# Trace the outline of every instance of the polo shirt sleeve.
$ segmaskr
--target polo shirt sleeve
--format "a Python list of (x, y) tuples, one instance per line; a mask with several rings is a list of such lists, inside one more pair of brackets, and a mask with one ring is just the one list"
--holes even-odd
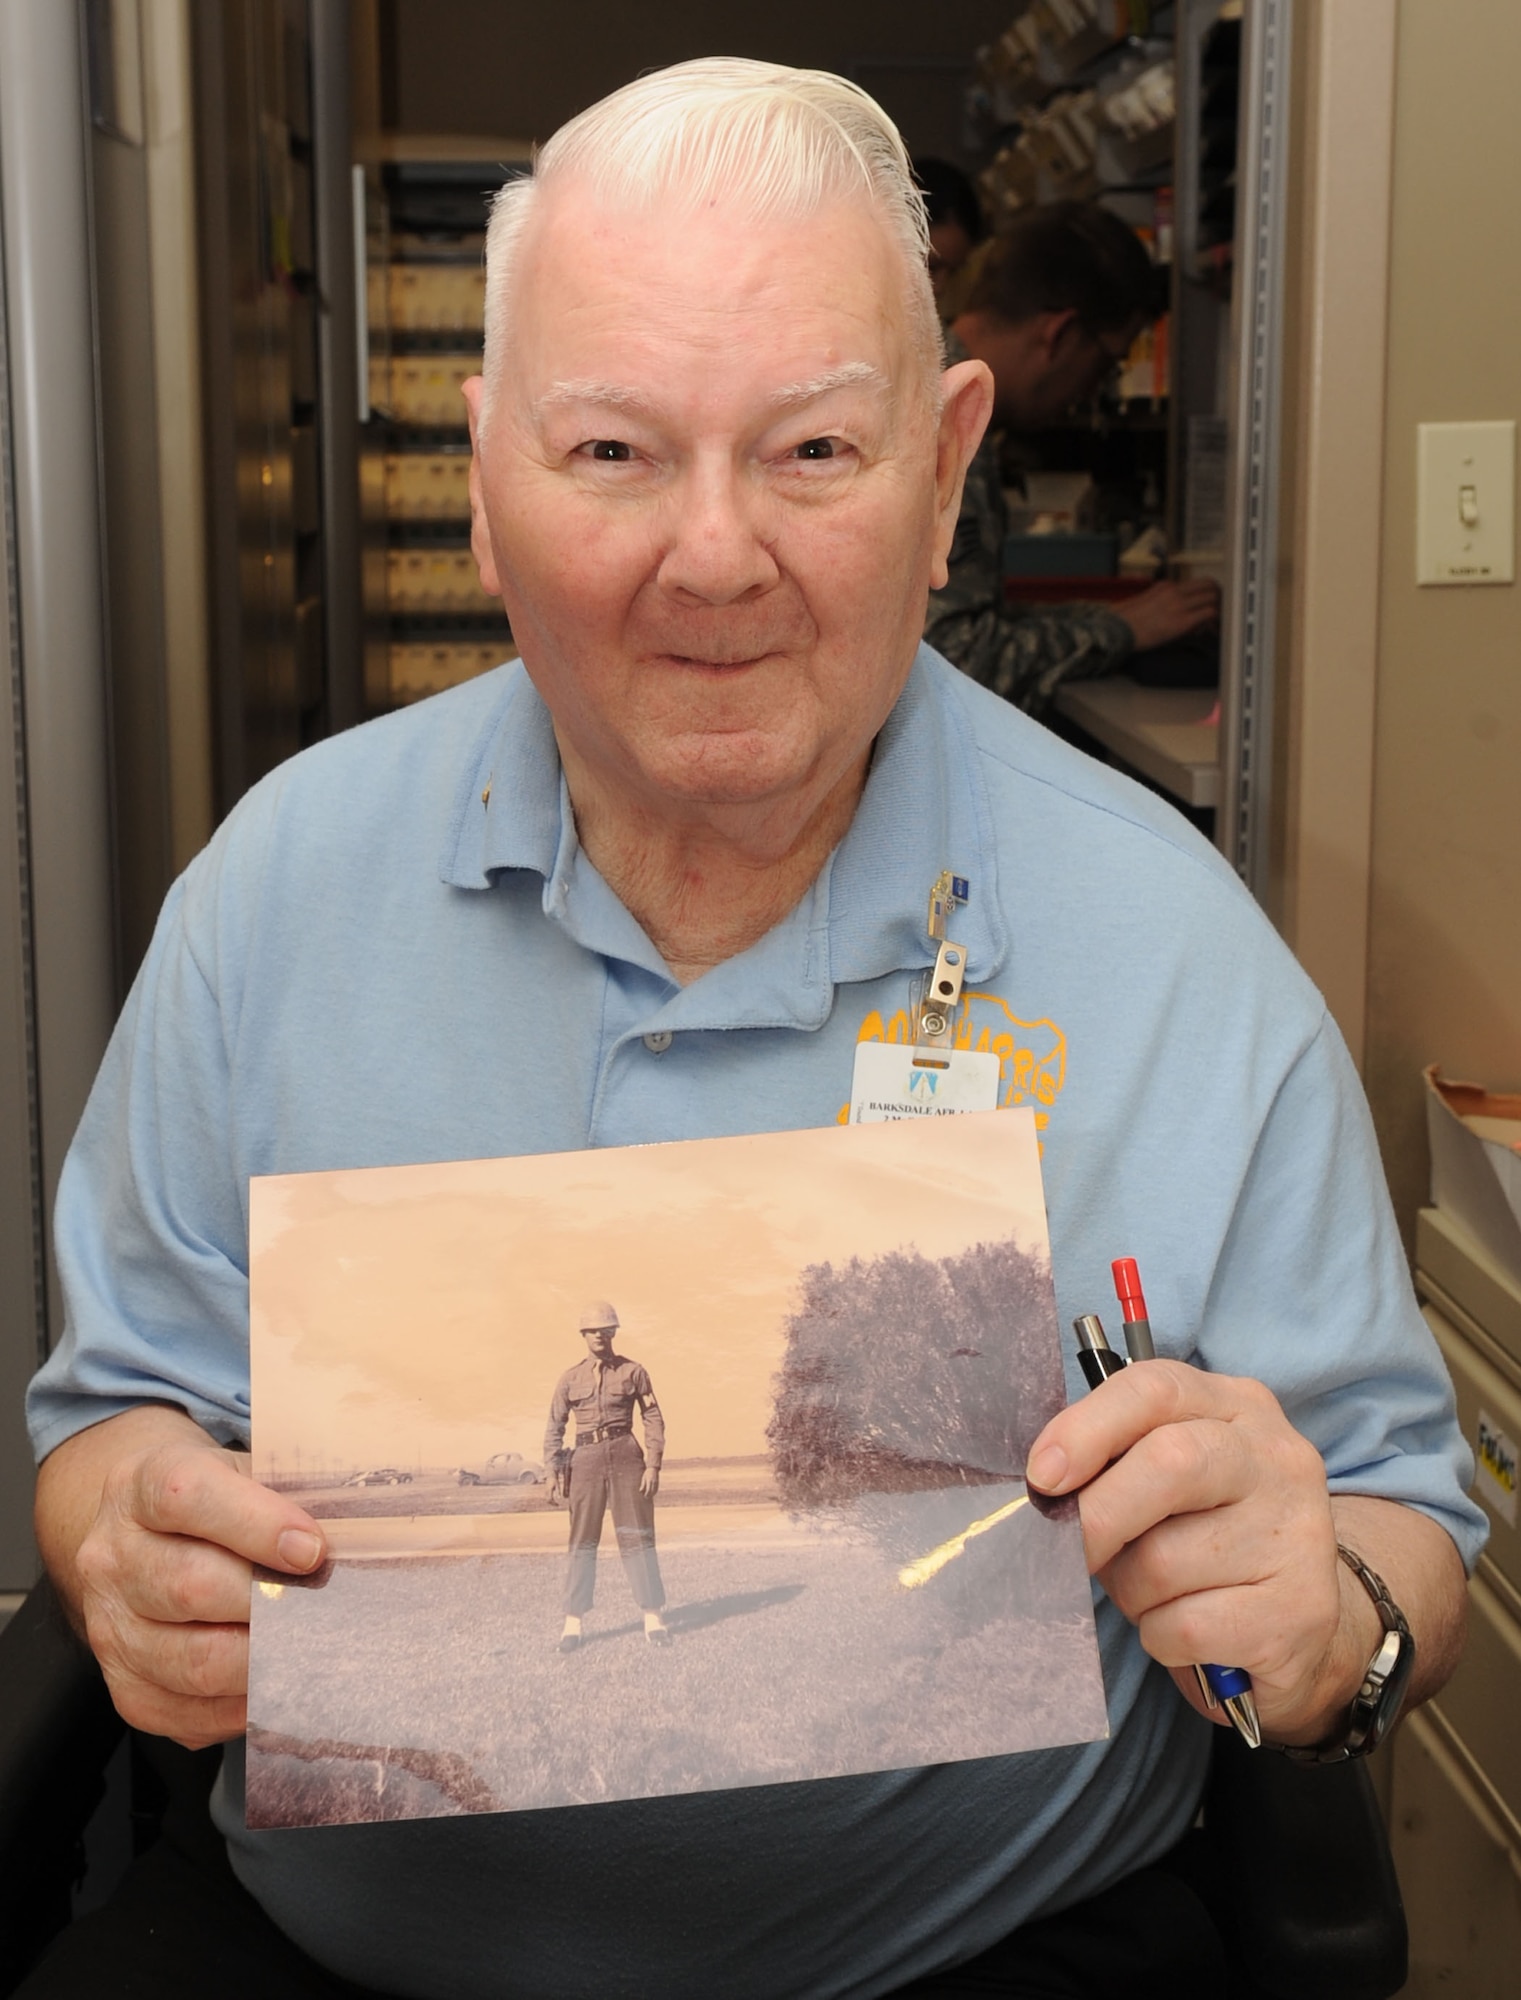
[(1250, 1156), (1204, 1309), (1200, 1357), (1214, 1371), (1256, 1376), (1276, 1393), (1294, 1425), (1321, 1450), (1332, 1490), (1403, 1501), (1427, 1513), (1449, 1531), (1470, 1569), (1486, 1537), (1485, 1517), (1468, 1495), (1473, 1460), (1456, 1421), (1453, 1391), (1439, 1350), (1417, 1306), (1390, 1203), (1366, 1099), (1336, 1026), (1323, 1014), (1320, 1026), (1281, 1081)]
[[(235, 1172), (231, 1143), (234, 1108), (227, 1022), (208, 968), (215, 965), (215, 855), (207, 854), (170, 890), (151, 947), (110, 1042), (60, 1179), (54, 1239), (65, 1304), (64, 1334), (28, 1393), (28, 1423), (38, 1460), (74, 1433), (148, 1400), (176, 1403), (221, 1443), (247, 1443), (249, 1402), (246, 1179)], [(214, 908), (200, 951), (190, 936), (198, 883)]]

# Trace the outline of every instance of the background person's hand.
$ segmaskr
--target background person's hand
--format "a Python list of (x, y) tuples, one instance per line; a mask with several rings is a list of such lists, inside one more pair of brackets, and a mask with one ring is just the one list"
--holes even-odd
[(1208, 577), (1182, 580), (1164, 580), (1111, 607), (1131, 629), (1136, 651), (1145, 651), (1182, 638), (1219, 622), (1220, 596), (1218, 585)]
[(1249, 1672), (1264, 1733), (1280, 1741), (1319, 1742), (1336, 1730), (1378, 1639), (1378, 1618), (1354, 1578), (1346, 1592), (1324, 1467), (1317, 1450), (1292, 1427), (1273, 1394), (1254, 1380), (1212, 1375), (1167, 1360), (1122, 1370), (1047, 1425), (1030, 1453), (1026, 1472), (1032, 1486), (1049, 1494), (1077, 1490), (1089, 1568), (1137, 1630), (1147, 1653), (1171, 1669), (1186, 1700), (1208, 1714), (1191, 1668), (1206, 1660)]
[[(246, 1727), (249, 1604), (253, 1564), (302, 1575), (318, 1568), (326, 1552), (319, 1527), (302, 1509), (250, 1478), (245, 1457), (219, 1447), (181, 1412), (157, 1404), (123, 1414), (70, 1439), (45, 1462), (39, 1481), (39, 1533), (50, 1568), (100, 1664), (117, 1709), (132, 1726), (198, 1748), (239, 1735)], [(70, 1519), (81, 1531), (68, 1549)]]

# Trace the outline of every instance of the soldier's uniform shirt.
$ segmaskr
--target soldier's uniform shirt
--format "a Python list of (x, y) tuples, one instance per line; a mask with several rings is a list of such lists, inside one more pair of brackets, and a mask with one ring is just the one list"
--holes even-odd
[[(567, 1495), (570, 1510), (566, 1581), (560, 1608), (568, 1615), (584, 1616), (594, 1602), (597, 1558), (606, 1511), (612, 1511), (617, 1546), (631, 1592), (642, 1611), (657, 1611), (665, 1605), (665, 1590), (655, 1549), (654, 1500), (641, 1490), (645, 1469), (659, 1471), (664, 1449), (664, 1421), (647, 1372), (641, 1364), (614, 1352), (604, 1360), (589, 1354), (560, 1377), (553, 1394), (544, 1443), (545, 1462), (555, 1462), (561, 1451), (567, 1421), (574, 1416), (575, 1437)], [(640, 1409), (644, 1439), (643, 1453), (631, 1434), (634, 1408)], [(614, 1437), (597, 1436), (607, 1426), (626, 1427)]]
[[(55, 1238), (67, 1303), (64, 1336), (30, 1396), (36, 1450), (148, 1398), (177, 1402), (221, 1441), (248, 1438), (248, 1175), (499, 1156), (826, 1125), (844, 1115), (858, 1040), (905, 1038), (910, 982), (932, 966), (925, 898), (942, 868), (971, 878), (954, 930), (969, 963), (957, 1038), (999, 1054), (1002, 1100), (1037, 1114), (1060, 1324), (1107, 1296), (1116, 1253), (1139, 1259), (1161, 1353), (1265, 1380), (1324, 1458), (1331, 1487), (1410, 1502), (1443, 1523), (1471, 1563), (1485, 1532), (1443, 1362), (1415, 1304), (1357, 1077), (1320, 999), (1220, 856), (1163, 802), (1079, 753), (924, 650), (879, 738), (854, 822), (797, 907), (753, 946), (684, 988), (581, 850), (547, 712), (519, 665), (327, 741), (280, 766), (241, 802), (171, 893), (62, 1173)], [(1166, 1851), (1193, 1819), (1212, 1738), (1115, 1608), (1094, 1593), (1112, 1737), (1076, 1748), (843, 1779), (492, 1816), (252, 1833), (243, 1821), (241, 1744), (229, 1745), (212, 1806), (241, 1880), (303, 1949), (354, 1982), (425, 1999), (867, 2000), (984, 1950), (1030, 1916), (1094, 1894)], [(1069, 1395), (1085, 1388), (1068, 1350)]]
[(548, 1464), (562, 1449), (567, 1421), (573, 1417), (577, 1437), (611, 1423), (631, 1424), (634, 1408), (641, 1410), (645, 1463), (651, 1471), (660, 1469), (664, 1447), (664, 1421), (647, 1372), (641, 1364), (613, 1352), (604, 1363), (589, 1355), (562, 1374), (553, 1393), (543, 1452)]
[[(1049, 608), (1010, 608), (1003, 595), (1003, 550), (1007, 532), (1007, 513), (996, 441), (991, 431), (983, 439), (968, 471), (948, 566), (948, 584), (930, 594), (924, 640), (978, 682), (1030, 714), (1044, 715), (1064, 680), (1102, 676), (1120, 669), (1135, 649), (1129, 624), (1104, 605), (1080, 602)], [(947, 364), (968, 360), (968, 351), (952, 331), (945, 331)]]

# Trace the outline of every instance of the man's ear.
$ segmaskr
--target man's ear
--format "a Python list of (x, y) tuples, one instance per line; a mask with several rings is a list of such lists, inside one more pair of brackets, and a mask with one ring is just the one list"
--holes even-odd
[(466, 403), (472, 452), (468, 478), (468, 488), (471, 513), (471, 546), (483, 589), (490, 595), (501, 596), (501, 589), (483, 496), (480, 425), (485, 384), (483, 377), (476, 374), (463, 382), (461, 391)]
[(1037, 320), (1037, 345), (1048, 366), (1069, 343), (1074, 330), (1080, 330), (1077, 309), (1069, 307), (1042, 313)]
[(942, 588), (948, 580), (948, 558), (955, 536), (966, 472), (986, 431), (994, 402), (994, 379), (985, 362), (969, 360), (946, 369), (942, 377), (942, 400), (937, 444), (935, 529), (930, 578), (931, 588)]

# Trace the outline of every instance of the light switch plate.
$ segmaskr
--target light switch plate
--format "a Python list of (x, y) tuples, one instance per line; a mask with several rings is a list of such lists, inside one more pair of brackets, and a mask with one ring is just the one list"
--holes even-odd
[(1442, 585), (1513, 583), (1515, 575), (1515, 424), (1513, 420), (1455, 424), (1418, 425), (1417, 584)]

